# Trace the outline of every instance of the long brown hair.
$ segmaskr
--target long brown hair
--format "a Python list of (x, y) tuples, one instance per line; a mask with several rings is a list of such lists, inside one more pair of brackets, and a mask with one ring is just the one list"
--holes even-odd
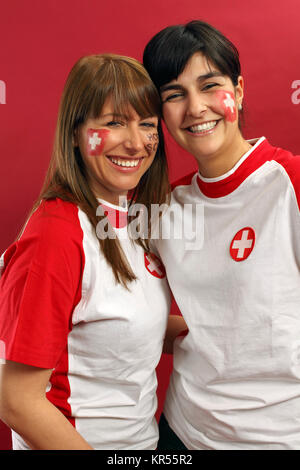
[[(115, 113), (120, 114), (124, 113), (130, 104), (142, 119), (152, 116), (161, 117), (161, 104), (159, 95), (148, 74), (142, 65), (136, 59), (112, 54), (84, 56), (73, 67), (66, 82), (62, 96), (59, 110), (53, 152), (52, 157), (40, 195), (33, 208), (32, 213), (43, 199), (52, 199), (57, 198), (77, 204), (87, 215), (95, 231), (99, 220), (95, 213), (99, 204), (87, 181), (84, 164), (78, 147), (74, 147), (74, 134), (77, 128), (89, 118), (97, 118), (100, 114), (103, 106), (108, 96), (112, 99)], [(143, 176), (135, 190), (130, 203), (142, 203), (148, 208), (148, 224), (151, 234), (151, 204), (161, 204), (168, 200), (169, 186), (166, 155), (165, 155), (162, 131), (159, 123), (158, 131), (159, 142), (155, 158), (151, 166)], [(137, 278), (132, 270), (117, 238), (100, 238), (99, 242), (101, 250), (113, 271), (116, 281), (127, 287), (127, 283)], [(149, 238), (136, 240), (145, 250), (149, 251)]]

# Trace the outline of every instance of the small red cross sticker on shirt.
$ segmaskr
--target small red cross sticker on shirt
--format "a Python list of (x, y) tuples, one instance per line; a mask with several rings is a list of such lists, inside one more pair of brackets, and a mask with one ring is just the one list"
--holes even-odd
[(236, 261), (242, 261), (248, 258), (254, 247), (255, 241), (255, 234), (254, 230), (250, 227), (245, 227), (237, 232), (232, 241), (230, 247), (230, 254), (232, 258)]
[(147, 254), (146, 252), (144, 255), (145, 266), (149, 273), (158, 278), (164, 278), (166, 274), (166, 272), (164, 266), (161, 261), (155, 254), (151, 253)]

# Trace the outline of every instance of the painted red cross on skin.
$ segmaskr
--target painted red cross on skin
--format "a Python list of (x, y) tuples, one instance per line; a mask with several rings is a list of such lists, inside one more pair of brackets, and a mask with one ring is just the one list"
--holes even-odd
[(230, 248), (230, 254), (232, 258), (236, 261), (242, 261), (248, 258), (254, 247), (255, 241), (255, 234), (254, 230), (250, 227), (245, 227), (236, 233), (231, 243)]
[(157, 256), (152, 253), (148, 254), (145, 253), (144, 256), (145, 266), (149, 273), (156, 277), (160, 278), (164, 278), (166, 274), (165, 269), (161, 261)]
[(104, 147), (105, 142), (108, 135), (110, 131), (105, 129), (88, 129), (87, 131), (87, 135), (88, 139), (87, 140), (88, 154), (92, 156), (96, 156), (100, 155)]
[(89, 144), (91, 148), (91, 150), (95, 150), (96, 146), (99, 145), (100, 145), (102, 139), (98, 137), (98, 133), (96, 132), (95, 131), (91, 137), (89, 137)]
[(215, 93), (224, 114), (225, 119), (230, 122), (234, 122), (236, 120), (237, 116), (236, 106), (235, 104), (234, 95), (231, 91), (217, 90)]
[(229, 94), (230, 93), (226, 93), (226, 99), (224, 101), (225, 106), (228, 108), (230, 108), (232, 114), (234, 111), (235, 107), (235, 103), (234, 101)]

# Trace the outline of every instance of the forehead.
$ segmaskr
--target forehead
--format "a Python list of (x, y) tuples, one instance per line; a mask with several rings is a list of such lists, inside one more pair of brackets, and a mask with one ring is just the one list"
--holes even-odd
[(112, 114), (115, 116), (122, 116), (129, 120), (141, 120), (149, 118), (158, 118), (158, 113), (156, 113), (155, 107), (147, 104), (147, 99), (145, 96), (142, 101), (135, 101), (134, 99), (132, 104), (129, 100), (117, 100), (116, 103), (112, 97), (107, 97), (102, 108), (101, 112), (101, 116), (105, 114)]
[(207, 73), (212, 71), (216, 71), (220, 72), (216, 66), (211, 63), (203, 53), (199, 52), (198, 52), (193, 55), (190, 58), (186, 64), (186, 65), (181, 75), (185, 74), (189, 74), (195, 72)]
[[(122, 105), (117, 106), (115, 105), (112, 97), (108, 96), (105, 101), (102, 107), (100, 114), (98, 118), (109, 118), (113, 119), (119, 117), (128, 120), (141, 120), (145, 119), (145, 116), (140, 116), (133, 106), (128, 102), (122, 103)], [(149, 116), (150, 117), (157, 118), (157, 115)]]
[(100, 116), (111, 115), (123, 115), (129, 118), (133, 118), (135, 119), (139, 117), (137, 113), (130, 103), (123, 102), (121, 106), (116, 106), (111, 96), (107, 97), (102, 108)]
[(167, 84), (161, 87), (161, 92), (169, 85), (174, 83), (183, 85), (187, 84), (192, 81), (204, 79), (209, 78), (209, 76), (224, 76), (216, 66), (206, 58), (203, 53), (197, 52), (191, 56), (181, 74), (176, 78)]

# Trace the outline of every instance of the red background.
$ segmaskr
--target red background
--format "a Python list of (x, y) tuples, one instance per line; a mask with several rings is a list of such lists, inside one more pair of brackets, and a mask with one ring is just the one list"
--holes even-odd
[[(286, 0), (282, 3), (271, 0), (253, 0), (245, 2), (238, 0), (216, 0), (210, 3), (197, 0), (153, 0), (146, 2), (139, 0), (116, 0), (109, 2), (97, 0), (11, 0), (0, 5), (0, 80), (6, 84), (6, 100), (0, 95), (0, 122), (1, 126), (0, 151), (1, 164), (0, 207), (1, 221), (0, 252), (4, 251), (16, 236), (27, 214), (39, 192), (50, 157), (59, 100), (69, 70), (80, 56), (95, 53), (112, 52), (131, 56), (141, 60), (145, 44), (154, 34), (167, 25), (187, 22), (193, 19), (200, 19), (210, 22), (228, 36), (239, 48), (246, 89), (244, 104), (246, 125), (244, 129), (244, 137), (251, 138), (265, 135), (272, 144), (299, 153), (300, 74), (299, 66), (300, 23), (300, 0)], [(167, 148), (170, 161), (170, 174), (172, 180), (195, 169), (195, 164), (191, 156), (179, 150), (167, 134)], [(170, 357), (163, 357), (158, 368), (159, 384), (158, 393), (160, 414), (172, 364)], [(10, 435), (7, 428), (0, 421), (0, 449), (10, 449)], [(291, 84), (298, 80), (293, 89)]]

